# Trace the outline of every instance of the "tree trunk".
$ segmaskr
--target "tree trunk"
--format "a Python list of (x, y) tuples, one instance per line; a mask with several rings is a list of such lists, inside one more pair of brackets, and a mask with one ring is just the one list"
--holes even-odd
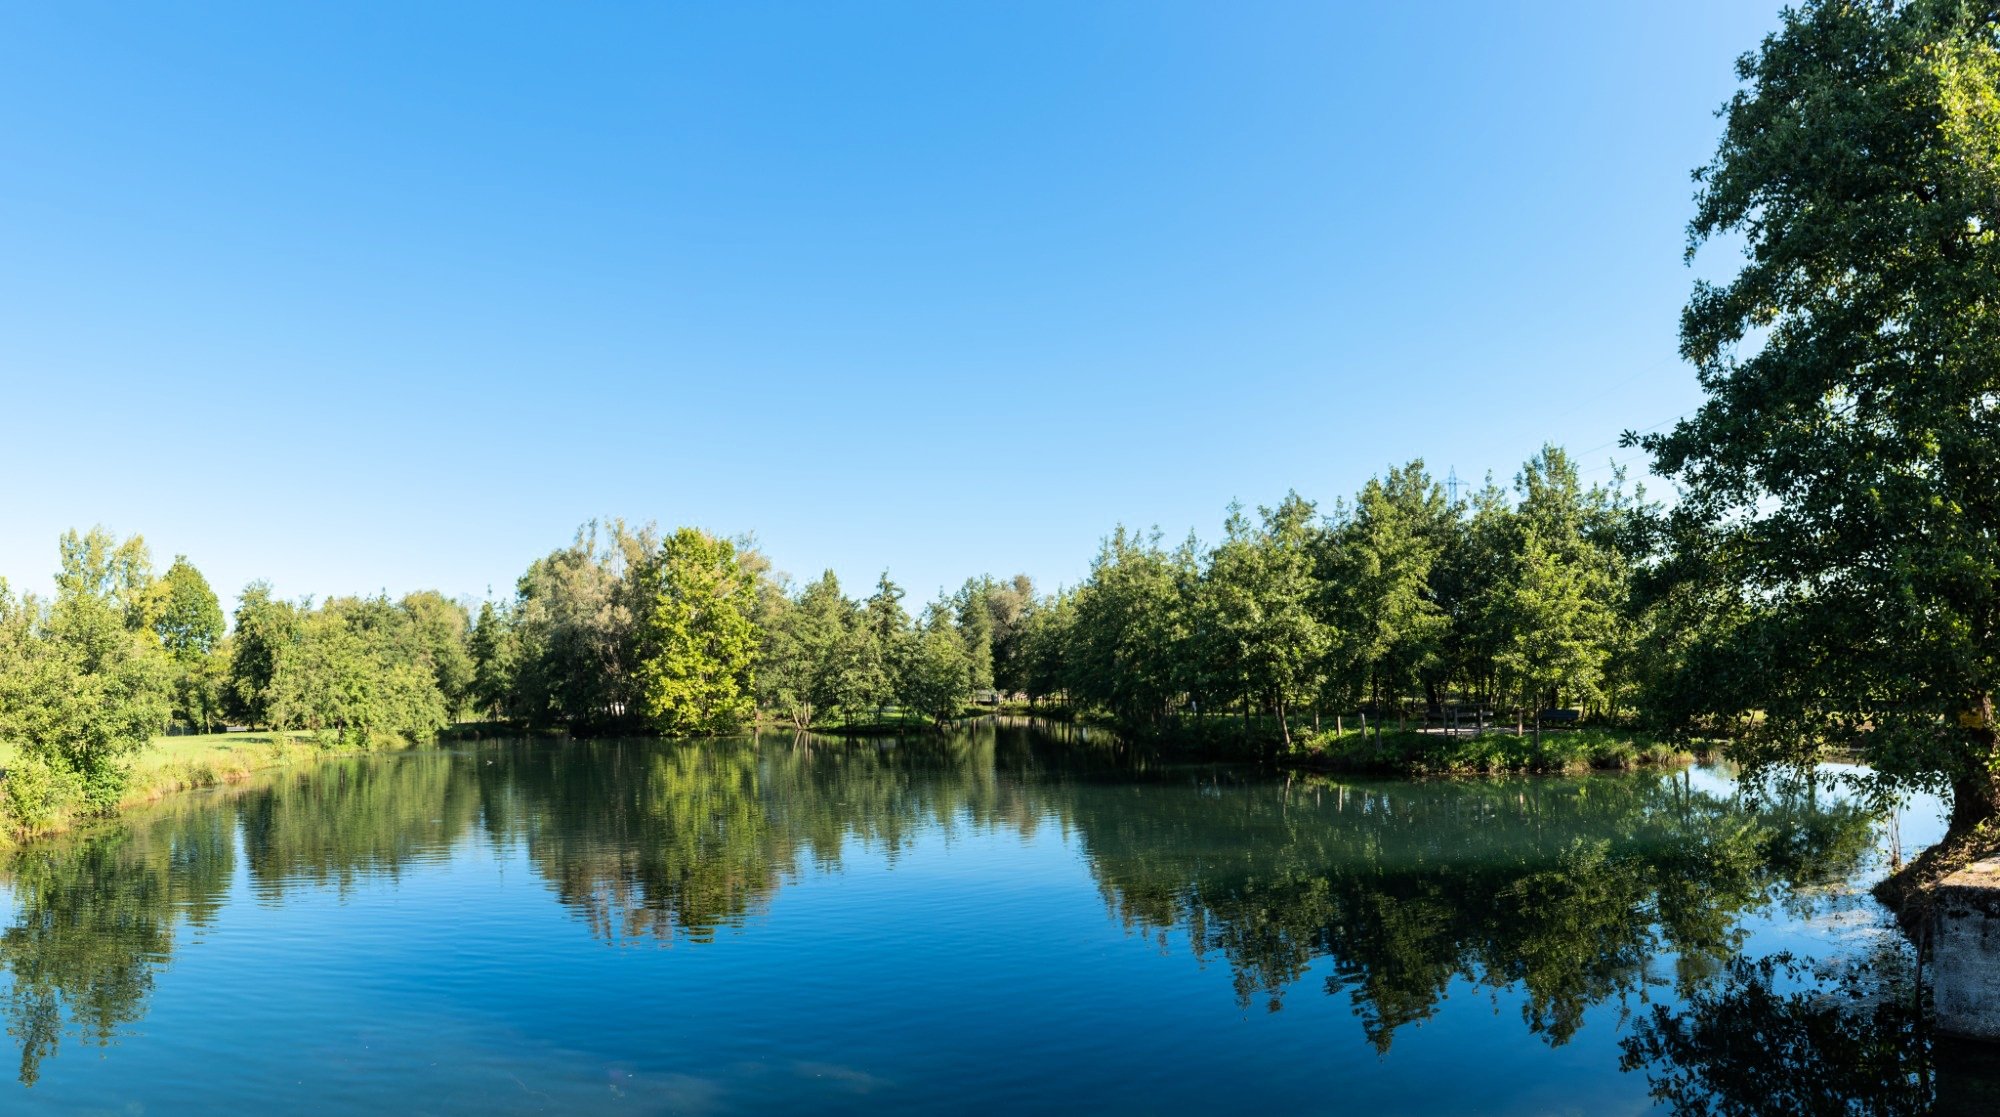
[(1968, 746), (1967, 771), (1954, 778), (1952, 807), (1947, 834), (1963, 834), (1981, 823), (2000, 815), (2000, 781), (1996, 781), (1990, 762), (2000, 745), (2000, 727), (1996, 727), (1992, 695), (1981, 695), (1966, 713), (1972, 716), (1960, 722), (1976, 719), (1977, 725), (1965, 725)]
[(1953, 781), (1953, 803), (1947, 833), (1954, 835), (1965, 833), (1983, 822), (2000, 815), (2000, 782), (1996, 782), (1989, 773), (1982, 771), (1961, 776)]
[(1379, 670), (1371, 669), (1371, 703), (1375, 717), (1375, 741), (1379, 748), (1382, 727), (1381, 708), (1381, 692), (1379, 674)]

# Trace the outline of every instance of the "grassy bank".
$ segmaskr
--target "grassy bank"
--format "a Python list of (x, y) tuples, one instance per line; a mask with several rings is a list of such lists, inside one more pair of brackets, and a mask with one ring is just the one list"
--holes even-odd
[[(1323, 719), (1320, 730), (1294, 721), (1288, 750), (1275, 717), (1217, 717), (1178, 719), (1140, 739), (1147, 745), (1183, 758), (1210, 761), (1265, 763), (1315, 770), (1407, 776), (1566, 773), (1684, 765), (1719, 750), (1721, 741), (1668, 743), (1637, 729), (1599, 725), (1517, 732), (1512, 726), (1490, 726), (1482, 732), (1410, 728), (1361, 729), (1351, 724), (1336, 731), (1332, 719)], [(1117, 722), (1102, 712), (1043, 708), (1027, 716), (1119, 732)]]
[[(376, 736), (370, 746), (314, 739), (311, 735), (285, 732), (245, 732), (157, 737), (131, 761), (129, 782), (119, 804), (120, 809), (151, 802), (176, 792), (239, 781), (261, 770), (338, 755), (410, 747), (406, 738)], [(12, 819), (0, 815), (0, 839), (14, 840), (60, 832), (84, 820), (65, 811), (39, 825), (25, 828)], [(12, 766), (14, 757), (10, 747), (0, 742), (0, 771)]]
[(1521, 734), (1509, 729), (1490, 729), (1478, 735), (1406, 730), (1365, 731), (1358, 729), (1310, 735), (1289, 759), (1304, 765), (1338, 770), (1418, 775), (1465, 775), (1515, 773), (1566, 773), (1683, 764), (1695, 760), (1695, 753), (1682, 747), (1659, 742), (1639, 732), (1602, 727), (1590, 727)]

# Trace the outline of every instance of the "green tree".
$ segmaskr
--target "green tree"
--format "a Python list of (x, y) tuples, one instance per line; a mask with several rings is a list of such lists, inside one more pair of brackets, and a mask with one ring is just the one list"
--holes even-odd
[(217, 596), (201, 573), (183, 556), (177, 556), (159, 582), (159, 611), (152, 627), (175, 664), (174, 715), (199, 731), (209, 730), (221, 721), (223, 688), (218, 685), (218, 675), (226, 668), (227, 660), (216, 661), (214, 652), (225, 631), (225, 618)]
[(1494, 697), (1497, 654), (1507, 637), (1498, 609), (1501, 587), (1518, 550), (1521, 533), (1505, 491), (1489, 478), (1484, 485), (1453, 511), (1449, 532), (1432, 571), (1433, 595), (1445, 613), (1447, 625), (1440, 649), (1440, 672), (1447, 689), (1456, 682), (1484, 703)]
[(955, 629), (954, 620), (958, 610), (950, 600), (941, 600), (928, 609), (928, 615), (905, 660), (898, 690), (900, 705), (927, 718), (940, 729), (960, 712), (971, 697), (974, 663), (961, 634)]
[(469, 611), (463, 604), (446, 598), (435, 589), (406, 594), (397, 606), (408, 619), (414, 660), (428, 667), (449, 712), (455, 716), (464, 712), (472, 698), (476, 669), (468, 644), (470, 625)]
[(1358, 497), (1353, 514), (1333, 536), (1329, 565), (1327, 614), (1342, 637), (1339, 662), (1350, 678), (1363, 684), (1376, 709), (1378, 733), (1382, 709), (1410, 697), (1439, 657), (1448, 627), (1447, 614), (1432, 597), (1431, 571), (1443, 550), (1451, 511), (1441, 488), (1427, 475), (1420, 460), (1390, 470), (1386, 478), (1371, 478)]
[(1068, 657), (1074, 636), (1075, 594), (1064, 592), (1046, 600), (1034, 603), (1025, 613), (1020, 629), (1017, 657), (1020, 686), (1033, 705), (1066, 693), (1069, 678)]
[(681, 528), (666, 540), (657, 558), (645, 568), (641, 583), (651, 588), (650, 600), (639, 628), (640, 656), (636, 667), (643, 687), (644, 715), (659, 731), (677, 736), (730, 732), (753, 717), (753, 669), (757, 639), (750, 618), (756, 607), (754, 578), (738, 564), (734, 544), (691, 528)]
[(579, 730), (618, 729), (635, 724), (642, 701), (638, 671), (638, 622), (656, 590), (647, 577), (660, 545), (651, 526), (633, 529), (619, 519), (602, 526), (593, 521), (579, 528), (571, 544), (535, 561), (518, 581), (512, 617), (519, 640), (519, 662), (514, 701), (519, 716), (535, 726), (564, 726)]
[(995, 643), (994, 610), (990, 600), (999, 587), (989, 575), (969, 579), (951, 599), (954, 622), (967, 655), (972, 689), (977, 690), (991, 690), (995, 684)]
[(1129, 732), (1160, 733), (1195, 680), (1196, 662), (1192, 653), (1198, 614), (1199, 554), (1192, 539), (1171, 552), (1161, 546), (1158, 531), (1143, 536), (1120, 527), (1104, 542), (1085, 583), (1076, 591), (1064, 660), (1065, 688), (1083, 702), (1104, 708)]
[(1806, 0), (1737, 67), (1744, 87), (1726, 104), (1724, 133), (1713, 161), (1702, 170), (1689, 251), (1717, 237), (1741, 238), (1747, 259), (1726, 283), (1698, 283), (1682, 317), (1681, 345), (1708, 396), (1701, 408), (1666, 432), (1635, 439), (1682, 494), (1659, 537), (1709, 555), (1741, 589), (1749, 615), (1721, 632), (1709, 710), (1725, 717), (1757, 709), (1763, 718), (1740, 752), (1754, 762), (1808, 764), (1834, 743), (1860, 749), (1884, 788), (1950, 787), (1955, 832), (2000, 812), (1992, 697), (2000, 685), (2000, 226), (2000, 20), (1987, 8), (1951, 0)]
[(478, 711), (490, 717), (512, 717), (515, 705), (515, 689), (520, 657), (520, 642), (507, 606), (483, 601), (477, 619), (468, 637), (467, 652), (472, 665), (471, 700)]
[(162, 604), (153, 626), (164, 648), (179, 661), (211, 652), (224, 633), (225, 619), (218, 598), (203, 575), (182, 555), (178, 555), (160, 580)]
[(851, 645), (850, 635), (856, 626), (853, 606), (842, 593), (836, 576), (830, 569), (805, 589), (767, 624), (761, 627), (763, 642), (757, 677), (761, 704), (791, 722), (794, 728), (803, 731), (811, 726), (815, 719), (853, 699), (845, 677)]
[(1036, 602), (1034, 584), (1027, 574), (1018, 574), (1008, 582), (993, 584), (987, 590), (985, 597), (991, 620), (993, 669), (993, 685), (1003, 692), (1011, 694), (1027, 690), (1022, 649), (1024, 628)]
[(1521, 707), (1537, 709), (1555, 703), (1608, 707), (1616, 704), (1607, 691), (1612, 661), (1629, 652), (1625, 608), (1630, 572), (1618, 538), (1627, 510), (1616, 487), (1583, 489), (1571, 459), (1559, 447), (1545, 446), (1517, 475), (1518, 506), (1506, 522), (1514, 537), (1497, 560), (1498, 576), (1486, 614), (1499, 679)]
[(233, 652), (228, 665), (228, 707), (234, 716), (252, 725), (270, 725), (268, 694), (279, 649), (291, 642), (299, 622), (299, 608), (292, 603), (274, 597), (268, 583), (257, 581), (247, 585), (238, 598), (233, 637)]
[(1584, 699), (1596, 696), (1608, 648), (1602, 636), (1609, 623), (1608, 612), (1587, 569), (1548, 548), (1531, 527), (1500, 591), (1497, 612), (1510, 636), (1495, 655), (1496, 664), (1521, 706), (1537, 710), (1559, 696)]
[(879, 577), (875, 592), (865, 601), (862, 613), (842, 656), (844, 676), (840, 686), (844, 710), (873, 709), (878, 718), (897, 698), (897, 690), (913, 640), (910, 618), (901, 603), (906, 592), (891, 579), (886, 570)]
[(1282, 744), (1290, 749), (1289, 714), (1294, 703), (1315, 694), (1332, 637), (1317, 608), (1321, 588), (1314, 574), (1319, 531), (1316, 507), (1290, 492), (1277, 507), (1259, 509), (1260, 521), (1253, 525), (1239, 508), (1232, 507), (1222, 544), (1212, 553), (1203, 596), (1208, 630), (1224, 661), (1234, 665), (1235, 684), (1256, 695), (1277, 716)]
[(419, 740), (431, 738), (449, 722), (449, 709), (428, 665), (411, 657), (397, 641), (399, 630), (374, 623), (381, 614), (367, 602), (348, 599), (302, 615), (289, 640), (276, 649), (272, 680), (266, 691), (267, 715), (274, 727), (333, 733), (341, 740), (356, 739), (367, 744), (379, 734), (395, 733)]
[(15, 795), (32, 783), (49, 790), (43, 799), (79, 794), (88, 809), (105, 810), (115, 805), (126, 784), (126, 760), (166, 728), (171, 709), (172, 666), (151, 625), (156, 613), (150, 562), (142, 539), (136, 535), (122, 542), (98, 527), (84, 534), (68, 531), (62, 538), (56, 596), (45, 614), (27, 621), (14, 638), (20, 640), (13, 669), (0, 673), (0, 739), (12, 742), (21, 753), (20, 772), (9, 772), (9, 796), (17, 813), (51, 808), (52, 803), (25, 804)]

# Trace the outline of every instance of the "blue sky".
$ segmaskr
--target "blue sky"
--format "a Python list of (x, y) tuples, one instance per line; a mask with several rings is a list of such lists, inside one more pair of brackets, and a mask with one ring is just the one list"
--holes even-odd
[(185, 551), (227, 598), (256, 576), (288, 595), (410, 590), (505, 594), (522, 568), (594, 516), (755, 532), (781, 568), (803, 577), (830, 566), (858, 593), (886, 566), (918, 601), (978, 571), (1073, 583), (1116, 522), (1215, 536), (1226, 503), (1347, 495), (1385, 465), (1421, 455), (1438, 475), (1507, 477), (1546, 439), (1567, 445), (1604, 479), (1618, 432), (1671, 420), (1699, 400), (1674, 334), (1694, 276), (1727, 271), (1726, 250), (1682, 263), (1694, 168), (1712, 152), (1735, 58), (1775, 25), (1775, 3), (1179, 4), (1143, 3), (556, 5), (0, 5), (0, 575), (44, 589), (62, 529), (96, 523), (146, 536), (161, 564)]

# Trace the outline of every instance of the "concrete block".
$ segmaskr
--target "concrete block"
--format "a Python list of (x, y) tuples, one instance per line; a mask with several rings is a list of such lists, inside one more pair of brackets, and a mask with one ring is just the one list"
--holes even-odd
[(1947, 877), (1937, 888), (1932, 918), (1934, 1000), (1938, 1030), (1947, 1034), (2000, 1042), (2000, 859), (1977, 862)]

